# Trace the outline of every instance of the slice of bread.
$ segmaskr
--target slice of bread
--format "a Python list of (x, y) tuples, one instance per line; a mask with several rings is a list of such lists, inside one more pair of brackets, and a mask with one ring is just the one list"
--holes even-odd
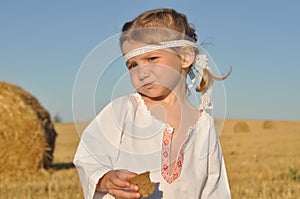
[(139, 192), (142, 198), (148, 197), (149, 196), (154, 192), (155, 188), (155, 183), (153, 182), (151, 182), (150, 177), (149, 178), (150, 172), (148, 171), (145, 172), (137, 175), (129, 180), (130, 183), (133, 184), (137, 185), (139, 188)]

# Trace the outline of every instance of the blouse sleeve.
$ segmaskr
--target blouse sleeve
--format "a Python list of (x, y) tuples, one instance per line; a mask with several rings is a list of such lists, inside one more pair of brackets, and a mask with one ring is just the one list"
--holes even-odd
[(120, 124), (124, 116), (121, 110), (115, 115), (115, 111), (122, 107), (122, 103), (114, 102), (114, 104), (111, 103), (104, 108), (97, 116), (88, 126), (84, 131), (81, 137), (73, 162), (77, 169), (79, 177), (82, 187), (84, 195), (84, 198), (88, 199), (97, 198), (102, 198), (107, 193), (96, 192), (96, 186), (100, 178), (106, 173), (114, 167), (114, 164), (118, 156), (119, 150), (118, 150), (122, 134), (122, 129), (119, 124)]
[[(88, 151), (82, 142), (80, 142), (73, 162), (77, 169), (82, 188), (84, 194), (84, 198), (88, 199), (97, 198), (102, 198), (104, 194), (98, 193), (96, 195), (96, 186), (99, 180), (104, 174), (110, 170), (111, 170), (111, 165), (110, 165), (108, 160), (102, 159), (102, 161), (101, 162), (94, 158), (92, 154)], [(103, 153), (103, 156), (105, 156), (105, 153)], [(94, 197), (97, 195), (99, 197)]]
[(209, 198), (216, 199), (214, 198), (230, 199), (231, 197), (226, 170), (224, 159), (222, 153), (221, 147), (216, 130), (213, 120), (211, 120), (210, 137), (209, 141), (210, 145), (212, 144), (211, 150), (210, 151), (208, 155), (208, 169), (207, 167), (208, 173), (207, 180), (204, 188), (202, 194), (201, 198), (205, 199)]

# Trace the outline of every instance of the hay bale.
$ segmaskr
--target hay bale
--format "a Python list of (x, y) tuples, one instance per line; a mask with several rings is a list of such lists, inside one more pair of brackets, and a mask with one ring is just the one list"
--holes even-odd
[(49, 168), (52, 164), (55, 139), (57, 134), (51, 121), (50, 115), (40, 104), (36, 98), (26, 91), (19, 87), (5, 82), (0, 82), (0, 162), (0, 174), (5, 171), (24, 170), (36, 170), (40, 168)]
[(250, 128), (248, 124), (244, 121), (241, 121), (237, 122), (234, 126), (234, 132), (237, 133), (245, 133), (250, 132)]
[(272, 121), (266, 120), (268, 121), (264, 121), (263, 125), (263, 129), (273, 129), (274, 127), (274, 122)]

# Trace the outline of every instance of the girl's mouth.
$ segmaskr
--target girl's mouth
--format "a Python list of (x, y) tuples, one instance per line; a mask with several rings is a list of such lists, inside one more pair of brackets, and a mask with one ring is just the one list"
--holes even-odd
[(153, 87), (153, 83), (151, 82), (147, 83), (146, 83), (141, 86), (148, 89), (149, 89)]

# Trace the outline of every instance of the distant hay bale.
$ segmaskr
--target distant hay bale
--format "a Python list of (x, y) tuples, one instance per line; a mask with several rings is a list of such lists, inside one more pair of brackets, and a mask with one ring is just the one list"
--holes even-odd
[(274, 122), (270, 121), (266, 120), (268, 121), (264, 121), (263, 125), (263, 129), (273, 129), (275, 125)]
[(250, 132), (250, 128), (248, 124), (244, 121), (241, 121), (237, 122), (234, 126), (234, 132), (237, 133), (245, 133)]
[(39, 168), (49, 168), (52, 164), (55, 139), (57, 134), (51, 121), (50, 115), (40, 104), (36, 98), (26, 91), (19, 87), (5, 82), (0, 82), (0, 174), (5, 171), (24, 170), (36, 170)]

